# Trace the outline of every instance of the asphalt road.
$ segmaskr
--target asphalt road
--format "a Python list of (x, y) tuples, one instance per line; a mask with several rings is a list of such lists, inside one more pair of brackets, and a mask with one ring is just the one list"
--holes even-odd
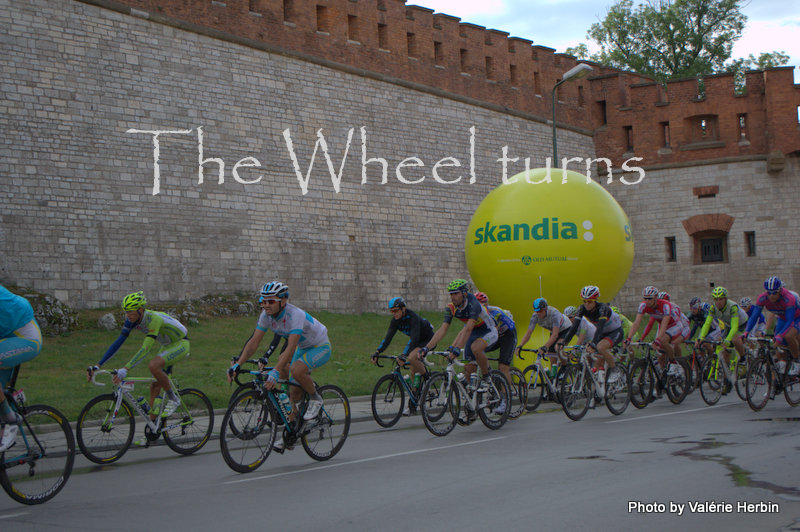
[[(344, 449), (329, 462), (314, 462), (299, 447), (282, 455), (273, 453), (261, 468), (247, 476), (233, 472), (223, 462), (216, 439), (195, 456), (179, 457), (163, 446), (132, 450), (115, 465), (99, 467), (78, 456), (75, 470), (64, 490), (48, 503), (32, 507), (17, 504), (0, 491), (0, 530), (72, 530), (135, 531), (243, 530), (293, 526), (301, 530), (563, 530), (800, 530), (800, 410), (789, 407), (781, 397), (756, 414), (733, 394), (714, 407), (707, 407), (696, 392), (678, 407), (663, 399), (640, 411), (631, 407), (620, 417), (613, 416), (601, 406), (576, 423), (546, 403), (542, 412), (526, 415), (493, 432), (477, 422), (440, 439), (429, 434), (419, 417), (403, 418), (395, 429), (380, 429), (371, 419), (354, 423)], [(353, 401), (353, 414), (359, 420), (368, 416), (369, 403)]]

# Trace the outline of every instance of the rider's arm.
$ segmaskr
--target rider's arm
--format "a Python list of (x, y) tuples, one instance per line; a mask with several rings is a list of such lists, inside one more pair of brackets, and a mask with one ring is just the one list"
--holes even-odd
[(592, 341), (593, 346), (597, 346), (598, 343), (603, 339), (604, 335), (604, 329), (608, 321), (611, 317), (612, 311), (608, 306), (604, 306), (602, 312), (599, 317), (596, 325), (596, 329), (594, 337)]
[(395, 334), (398, 329), (398, 325), (399, 320), (395, 320), (394, 318), (391, 318), (389, 327), (385, 336), (376, 350), (376, 353), (382, 353), (390, 344)]
[(411, 316), (411, 324), (409, 332), (409, 341), (406, 345), (403, 351), (403, 356), (408, 355), (411, 346), (415, 346), (419, 345), (419, 342), (422, 335), (422, 327), (423, 321), (421, 317), (414, 312)]
[(144, 340), (142, 345), (138, 351), (124, 367), (129, 370), (133, 368), (141, 362), (145, 358), (156, 342), (156, 339), (164, 323), (164, 321), (162, 317), (156, 313), (153, 313), (147, 326), (148, 330), (147, 336)]
[(266, 332), (267, 331), (257, 328), (256, 328), (248, 341), (243, 348), (239, 358), (237, 364), (241, 365), (250, 358), (256, 351)]
[(739, 325), (739, 310), (736, 304), (732, 305), (730, 310), (732, 314), (731, 320), (730, 329), (727, 336), (724, 341), (728, 343), (732, 342), (733, 337), (738, 333)]
[[(647, 337), (650, 332), (652, 328), (656, 322), (655, 318), (651, 317), (650, 317), (647, 325), (641, 336), (643, 339)], [(658, 330), (656, 335), (657, 337), (658, 335)]]
[[(581, 305), (578, 310), (566, 335), (563, 340), (563, 344), (567, 345), (576, 333), (580, 325), (582, 319), (585, 314), (583, 305)], [(559, 328), (554, 324), (552, 332), (557, 336), (559, 332)]]
[[(643, 315), (644, 314), (638, 313), (634, 321), (631, 325), (626, 340), (630, 341), (633, 336), (638, 332)], [(644, 334), (643, 336), (640, 338), (644, 338)]]
[(278, 372), (283, 375), (288, 373), (292, 358), (296, 350), (300, 337), (300, 333), (289, 333), (288, 340), (286, 347), (281, 353), (275, 367)]
[(753, 305), (753, 310), (748, 320), (746, 328), (744, 333), (745, 335), (749, 334), (752, 329), (753, 329), (758, 322), (758, 318), (762, 313), (762, 307), (757, 305)]
[(464, 327), (458, 334), (452, 343), (453, 347), (457, 347), (460, 349), (464, 349), (476, 322), (476, 320), (471, 318), (467, 320)]
[(113, 356), (126, 340), (130, 334), (131, 328), (127, 319), (121, 331), (119, 336), (111, 346), (107, 350), (97, 365), (101, 366), (109, 359)]
[[(710, 310), (706, 316), (706, 318), (699, 334), (698, 341), (704, 339), (707, 335), (711, 327), (712, 322), (715, 318)], [(737, 319), (737, 324), (738, 322), (738, 316)]]
[[(271, 342), (267, 348), (264, 355), (265, 358), (269, 358), (278, 346), (280, 342), (282, 337), (275, 333)], [(286, 345), (284, 344), (284, 350)]]

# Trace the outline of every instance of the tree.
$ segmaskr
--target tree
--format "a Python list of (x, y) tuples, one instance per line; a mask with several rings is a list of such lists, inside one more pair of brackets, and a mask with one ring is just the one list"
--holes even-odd
[(586, 36), (600, 45), (600, 52), (589, 56), (587, 45), (582, 43), (573, 48), (568, 48), (567, 52), (581, 59), (589, 59), (604, 65), (634, 71), (661, 80), (691, 77), (763, 65), (776, 66), (787, 62), (789, 57), (780, 52), (764, 53), (757, 59), (753, 57), (726, 65), (732, 54), (733, 45), (740, 36), (748, 18), (740, 11), (739, 0), (650, 0), (634, 8), (633, 0), (622, 0), (610, 7), (605, 19), (592, 25)]

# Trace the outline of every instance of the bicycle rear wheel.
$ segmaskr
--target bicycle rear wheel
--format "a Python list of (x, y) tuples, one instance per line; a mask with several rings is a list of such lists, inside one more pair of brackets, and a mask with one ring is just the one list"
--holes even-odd
[(115, 412), (116, 404), (116, 398), (114, 394), (102, 394), (90, 400), (83, 409), (79, 415), (76, 427), (76, 434), (78, 446), (85, 457), (94, 463), (107, 464), (117, 461), (127, 452), (133, 440), (135, 424), (134, 413), (130, 405), (124, 399), (120, 404), (119, 410)]
[(481, 420), (486, 427), (492, 430), (496, 430), (503, 426), (508, 419), (511, 406), (511, 388), (505, 376), (500, 372), (496, 370), (490, 370), (489, 374), (492, 384), (485, 392), (479, 392), (477, 395), (477, 412)]
[(736, 393), (742, 401), (746, 401), (746, 381), (747, 373), (749, 369), (750, 361), (750, 357), (740, 357), (735, 367), (735, 373), (734, 373)]
[(546, 384), (543, 376), (539, 373), (538, 366), (534, 365), (530, 365), (523, 370), (523, 377), (527, 390), (527, 398), (525, 404), (525, 409), (529, 412), (535, 411), (542, 402)]
[(726, 384), (724, 370), (718, 366), (718, 357), (708, 358), (703, 368), (701, 384), (700, 388), (701, 396), (707, 405), (713, 405), (718, 402), (722, 394)]
[(789, 405), (796, 406), (800, 403), (800, 360), (794, 360), (790, 359), (786, 365), (786, 370), (784, 376), (784, 395)]
[(302, 444), (307, 454), (314, 459), (320, 461), (328, 460), (337, 454), (343, 446), (349, 432), (351, 417), (348, 398), (338, 386), (328, 384), (317, 388), (318, 394), (323, 398), (323, 405), (316, 419), (305, 422), (303, 429)]
[(681, 370), (679, 375), (667, 375), (666, 380), (665, 390), (670, 401), (674, 404), (678, 405), (683, 401), (688, 393), (689, 387), (689, 370), (688, 365), (684, 360), (676, 361)]
[[(256, 390), (251, 390), (238, 396), (228, 408), (222, 420), (220, 432), (220, 447), (224, 461), (233, 470), (242, 473), (246, 473), (256, 470), (266, 459), (270, 453), (277, 434), (277, 415), (267, 396)], [(236, 430), (231, 429), (236, 426)]]
[(633, 364), (628, 378), (630, 391), (630, 401), (632, 405), (638, 409), (645, 408), (650, 401), (653, 391), (655, 380), (655, 376), (653, 371), (646, 359), (638, 359)]
[(166, 444), (174, 451), (180, 454), (187, 455), (194, 453), (205, 445), (211, 437), (214, 423), (214, 414), (210, 399), (201, 391), (196, 389), (188, 388), (180, 391), (181, 404), (175, 412), (165, 420), (164, 426), (170, 428), (163, 433)]
[(395, 374), (391, 373), (381, 377), (377, 382), (373, 390), (371, 400), (371, 407), (374, 419), (382, 427), (390, 427), (396, 424), (401, 417), (404, 404), (405, 392), (403, 385)]
[(608, 410), (615, 415), (620, 415), (625, 411), (630, 401), (631, 396), (628, 381), (628, 376), (624, 367), (618, 365), (606, 371), (605, 394), (605, 400)]
[(454, 428), (460, 412), (460, 398), (454, 385), (448, 387), (448, 378), (446, 373), (437, 373), (426, 380), (421, 393), (423, 399), (420, 404), (421, 415), (426, 428), (433, 434), (437, 436), (444, 436), (450, 433)]
[(24, 420), (19, 429), (15, 445), (4, 452), (0, 452), (0, 484), (12, 499), (22, 504), (33, 505), (45, 502), (53, 498), (65, 485), (73, 468), (75, 453), (75, 443), (72, 430), (66, 418), (57, 409), (44, 405), (33, 405), (22, 409)]
[(562, 408), (567, 416), (574, 421), (580, 420), (588, 411), (590, 400), (592, 393), (591, 378), (586, 369), (581, 365), (571, 365), (567, 367), (562, 378), (561, 387)]
[(511, 381), (511, 407), (509, 411), (509, 419), (516, 419), (521, 416), (526, 407), (527, 401), (527, 382), (524, 377), (522, 372), (517, 367), (511, 367), (510, 369)]
[(768, 362), (762, 358), (752, 363), (748, 372), (746, 384), (746, 400), (751, 409), (755, 411), (759, 411), (765, 407), (771, 396), (772, 386), (772, 371)]

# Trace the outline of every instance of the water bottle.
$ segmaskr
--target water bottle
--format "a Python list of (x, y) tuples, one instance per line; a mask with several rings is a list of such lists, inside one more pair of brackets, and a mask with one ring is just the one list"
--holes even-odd
[(475, 372), (471, 374), (470, 379), (470, 389), (473, 390), (477, 388), (478, 382), (478, 377), (477, 372)]
[(163, 400), (161, 396), (160, 395), (155, 398), (155, 399), (153, 403), (152, 410), (155, 414), (158, 412), (161, 405), (162, 400)]
[(464, 386), (468, 385), (467, 384), (463, 372), (461, 372), (456, 375), (457, 380)]
[(412, 386), (416, 389), (418, 389), (420, 388), (422, 376), (420, 374), (416, 374), (414, 378), (414, 386)]
[(411, 388), (412, 383), (409, 375), (404, 375), (403, 377), (406, 385), (410, 388)]
[(280, 403), (287, 414), (291, 412), (291, 403), (287, 394), (285, 393), (281, 393), (278, 397)]
[(142, 396), (140, 396), (137, 400), (137, 404), (141, 407), (144, 412), (147, 413), (149, 412), (150, 408), (148, 401)]

